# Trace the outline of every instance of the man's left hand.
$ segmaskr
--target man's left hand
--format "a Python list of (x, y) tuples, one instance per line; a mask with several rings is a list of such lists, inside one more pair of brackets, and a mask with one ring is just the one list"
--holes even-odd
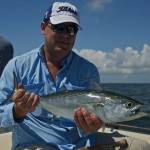
[(103, 124), (103, 123), (97, 115), (93, 113), (87, 112), (89, 111), (85, 108), (77, 108), (74, 112), (74, 117), (77, 127), (81, 130), (88, 132), (94, 132), (101, 128)]

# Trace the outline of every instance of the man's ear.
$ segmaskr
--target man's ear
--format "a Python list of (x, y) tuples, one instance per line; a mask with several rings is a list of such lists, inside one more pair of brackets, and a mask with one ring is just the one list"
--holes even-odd
[(45, 22), (41, 22), (41, 31), (44, 36), (45, 34), (46, 23)]

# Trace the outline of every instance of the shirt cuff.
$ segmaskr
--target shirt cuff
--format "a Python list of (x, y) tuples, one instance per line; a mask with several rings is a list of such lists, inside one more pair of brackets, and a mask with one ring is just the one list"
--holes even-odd
[(97, 132), (86, 132), (82, 130), (81, 131), (78, 127), (77, 129), (80, 137), (87, 137), (87, 136), (95, 134)]
[(6, 105), (4, 111), (2, 120), (1, 125), (3, 127), (13, 126), (15, 124), (13, 114), (13, 107), (14, 103), (10, 103)]

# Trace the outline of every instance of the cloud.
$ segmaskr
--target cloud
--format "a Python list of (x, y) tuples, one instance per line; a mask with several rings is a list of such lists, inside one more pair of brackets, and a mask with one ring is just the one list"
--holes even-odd
[(123, 50), (119, 48), (114, 49), (112, 52), (108, 52), (100, 50), (84, 49), (83, 49), (79, 51), (76, 48), (74, 51), (85, 58), (92, 62), (97, 66), (98, 70), (102, 73), (121, 73), (125, 74), (144, 73), (150, 73), (150, 47), (148, 44), (144, 44), (143, 49), (140, 51), (135, 50), (131, 47), (127, 47)]
[(93, 11), (101, 10), (107, 5), (113, 1), (111, 0), (90, 0), (88, 4), (87, 5), (88, 8)]

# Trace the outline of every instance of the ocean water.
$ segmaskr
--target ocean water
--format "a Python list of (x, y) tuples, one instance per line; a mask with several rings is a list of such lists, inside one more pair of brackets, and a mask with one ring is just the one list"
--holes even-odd
[[(105, 83), (101, 84), (101, 85), (104, 90), (106, 90), (122, 94), (138, 100), (145, 103), (150, 106), (150, 84), (137, 84), (133, 83), (135, 84), (129, 83), (131, 84), (122, 83), (124, 84), (118, 83), (117, 84), (111, 83)], [(121, 123), (121, 124), (125, 124), (137, 127), (150, 128), (150, 117), (144, 117), (131, 121)]]

